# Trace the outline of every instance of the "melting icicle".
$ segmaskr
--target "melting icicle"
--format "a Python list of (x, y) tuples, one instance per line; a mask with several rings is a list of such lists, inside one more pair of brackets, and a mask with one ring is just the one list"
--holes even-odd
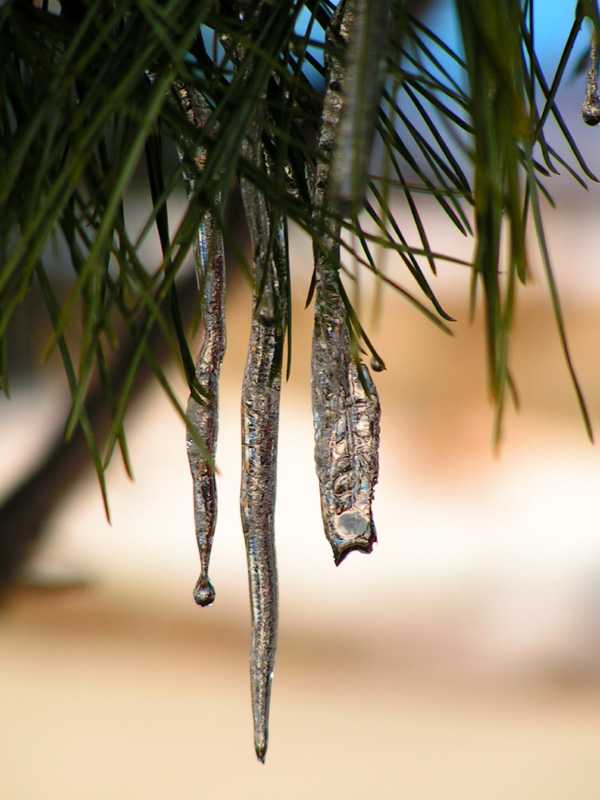
[(366, 365), (360, 364), (360, 373), (352, 357), (343, 304), (340, 298), (337, 273), (328, 270), (318, 279), (312, 359), (312, 398), (315, 435), (315, 459), (320, 488), (323, 523), (337, 565), (352, 550), (370, 552), (377, 537), (371, 511), (374, 489), (378, 475), (379, 424), (380, 408), (376, 390)]
[[(214, 467), (218, 430), (218, 386), (220, 370), (226, 346), (225, 317), (225, 270), (222, 238), (211, 213), (207, 212), (201, 223), (195, 248), (195, 258), (198, 283), (203, 296), (202, 306), (204, 329), (202, 341), (194, 371), (205, 402), (200, 402), (191, 394), (187, 407), (187, 414), (196, 432), (205, 445), (207, 451), (202, 451), (188, 432), (187, 437), (187, 453), (193, 480), (195, 528), (200, 558), (201, 572), (194, 591), (195, 601), (202, 606), (210, 605), (215, 600), (215, 591), (207, 574), (217, 519), (217, 497)], [(203, 96), (192, 88), (178, 83), (174, 85), (175, 95), (191, 121), (201, 130), (207, 125), (211, 112)], [(197, 167), (202, 170), (207, 154), (202, 147), (197, 156)]]
[(581, 111), (583, 119), (589, 126), (594, 126), (600, 123), (600, 99), (598, 96), (598, 79), (599, 57), (599, 43), (595, 32), (592, 36), (590, 55), (590, 63), (587, 75), (586, 84), (586, 93), (584, 102)]
[[(338, 565), (351, 550), (370, 552), (376, 537), (371, 508), (374, 489), (378, 475), (378, 458), (380, 406), (375, 388), (366, 366), (355, 362), (352, 355), (338, 272), (340, 227), (335, 221), (326, 220), (327, 232), (315, 246), (316, 298), (311, 371), (312, 404), (315, 434), (315, 459), (321, 497), (321, 506), (324, 528)], [(344, 77), (343, 67), (337, 59), (331, 57), (327, 64), (327, 80), (322, 123), (318, 145), (321, 157), (318, 161), (314, 195), (315, 207), (326, 214), (330, 206), (326, 191), (329, 169), (328, 156), (333, 150), (342, 104), (340, 91)], [(332, 18), (329, 35), (346, 43), (352, 18), (352, 4), (339, 5)]]
[(371, 369), (376, 372), (381, 372), (385, 370), (385, 364), (378, 357), (374, 356), (371, 359)]
[[(285, 331), (288, 264), (287, 237), (284, 221), (280, 219), (271, 245), (271, 226), (274, 220), (273, 210), (268, 206), (263, 195), (248, 181), (242, 179), (242, 192), (254, 253), (254, 282), (253, 313), (248, 355), (242, 390), (242, 476), (240, 505), (247, 555), (252, 621), (250, 668), (255, 750), (259, 760), (264, 762), (268, 740), (268, 722), (271, 686), (276, 654), (278, 619), (278, 588), (274, 534), (278, 427), (281, 380), (281, 355)], [(255, 124), (244, 147), (244, 157), (270, 172), (271, 168), (262, 150), (260, 126)]]

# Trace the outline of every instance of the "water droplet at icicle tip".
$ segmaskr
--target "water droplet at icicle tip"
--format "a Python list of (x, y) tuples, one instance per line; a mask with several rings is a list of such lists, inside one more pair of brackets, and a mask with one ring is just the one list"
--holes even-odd
[(597, 97), (593, 97), (585, 102), (582, 107), (582, 116), (585, 123), (590, 126), (597, 126), (600, 122), (600, 99)]
[(194, 601), (200, 606), (205, 607), (211, 605), (215, 599), (215, 590), (210, 580), (205, 576), (201, 575), (196, 584), (194, 591)]
[(383, 361), (376, 356), (372, 356), (370, 363), (372, 369), (376, 372), (380, 372), (385, 371), (386, 367)]

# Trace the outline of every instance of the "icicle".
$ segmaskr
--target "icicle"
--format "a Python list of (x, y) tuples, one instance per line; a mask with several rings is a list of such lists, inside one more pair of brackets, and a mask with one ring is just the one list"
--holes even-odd
[(319, 277), (315, 307), (315, 323), (313, 339), (311, 388), (315, 434), (315, 459), (320, 488), (323, 523), (337, 565), (352, 550), (371, 551), (377, 535), (370, 510), (378, 474), (379, 423), (380, 409), (377, 393), (367, 367), (361, 363), (359, 369), (352, 357), (343, 304), (340, 297), (337, 274), (326, 271)]
[(381, 97), (388, 49), (390, 16), (390, 0), (350, 0), (344, 11), (344, 26), (350, 26), (342, 88), (342, 107), (331, 156), (331, 170), (329, 178), (329, 198), (334, 207), (344, 216), (352, 216), (360, 210), (364, 198), (369, 160)]
[(196, 363), (196, 377), (201, 388), (210, 399), (204, 405), (190, 395), (187, 408), (187, 414), (210, 454), (211, 464), (188, 432), (187, 439), (188, 458), (193, 479), (195, 526), (200, 558), (201, 570), (194, 592), (194, 598), (199, 605), (206, 606), (214, 602), (215, 592), (208, 576), (208, 568), (216, 524), (217, 512), (217, 497), (214, 467), (218, 430), (218, 384), (221, 365), (226, 345), (224, 296), (225, 292), (225, 271), (222, 240), (219, 233), (215, 231), (214, 220), (208, 216), (202, 221), (197, 250), (198, 271), (203, 273), (203, 310), (204, 332), (201, 348)]
[(586, 93), (584, 102), (581, 111), (583, 119), (589, 126), (594, 126), (600, 123), (600, 99), (598, 93), (599, 44), (595, 31), (592, 36), (590, 55), (590, 63), (587, 75), (586, 84)]
[[(315, 460), (320, 489), (323, 524), (337, 564), (352, 550), (370, 552), (377, 535), (370, 510), (378, 474), (378, 459), (380, 407), (376, 391), (366, 366), (358, 363), (353, 357), (338, 273), (340, 225), (327, 216), (330, 206), (327, 193), (329, 170), (328, 156), (333, 150), (342, 104), (341, 90), (344, 74), (340, 61), (331, 57), (327, 64), (327, 80), (322, 123), (318, 145), (321, 156), (318, 161), (313, 202), (326, 226), (321, 241), (315, 243), (316, 298), (311, 371), (312, 404), (315, 434)], [(339, 5), (332, 18), (329, 37), (337, 36), (344, 44), (353, 17), (352, 4)]]
[[(201, 450), (188, 431), (187, 438), (187, 453), (193, 480), (195, 528), (200, 558), (201, 572), (194, 591), (194, 598), (199, 605), (207, 606), (215, 600), (215, 591), (207, 574), (217, 519), (217, 497), (214, 467), (218, 430), (218, 381), (226, 344), (225, 319), (225, 268), (222, 238), (211, 213), (207, 211), (200, 225), (195, 250), (195, 258), (198, 283), (203, 296), (202, 308), (204, 329), (202, 341), (195, 367), (195, 374), (205, 402), (200, 402), (191, 394), (187, 407), (187, 413), (197, 434), (205, 444), (206, 451)], [(176, 82), (174, 89), (177, 98), (191, 121), (201, 130), (208, 124), (211, 111), (203, 96), (192, 88)], [(207, 154), (202, 147), (197, 156), (197, 167), (202, 170)]]
[[(277, 220), (275, 236), (270, 235), (275, 214), (256, 187), (242, 179), (242, 192), (254, 253), (254, 280), (253, 313), (248, 355), (242, 390), (242, 476), (240, 508), (247, 555), (252, 621), (250, 667), (255, 749), (259, 760), (264, 762), (268, 740), (268, 722), (271, 686), (276, 653), (278, 620), (278, 588), (274, 534), (278, 427), (281, 380), (281, 359), (285, 330), (287, 295), (286, 286), (288, 271), (287, 234), (283, 219)], [(260, 126), (255, 124), (244, 147), (244, 156), (268, 173), (272, 170), (262, 149)]]

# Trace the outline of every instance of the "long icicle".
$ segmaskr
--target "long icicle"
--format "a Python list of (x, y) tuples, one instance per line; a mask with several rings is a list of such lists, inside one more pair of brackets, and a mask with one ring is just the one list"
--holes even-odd
[[(210, 605), (215, 599), (214, 588), (208, 576), (208, 569), (216, 525), (217, 511), (217, 496), (214, 463), (217, 443), (219, 406), (218, 397), (220, 370), (226, 346), (225, 313), (225, 267), (222, 236), (215, 223), (213, 214), (207, 210), (201, 222), (195, 247), (195, 258), (197, 277), (202, 299), (203, 338), (195, 367), (195, 374), (204, 402), (199, 402), (192, 393), (188, 401), (187, 414), (196, 432), (205, 445), (206, 451), (202, 451), (188, 431), (187, 438), (187, 453), (193, 481), (195, 528), (200, 558), (201, 572), (194, 591), (195, 602), (202, 606)], [(191, 121), (201, 131), (209, 122), (211, 110), (203, 96), (193, 88), (176, 82), (174, 89), (175, 95)], [(206, 159), (206, 150), (200, 147), (195, 164), (201, 171)], [(189, 187), (193, 191), (193, 179)]]
[[(252, 623), (250, 666), (255, 751), (259, 760), (264, 763), (268, 740), (268, 723), (271, 685), (276, 653), (278, 621), (278, 587), (274, 533), (278, 429), (281, 380), (281, 361), (287, 313), (287, 290), (288, 262), (287, 235), (284, 218), (274, 219), (274, 211), (266, 202), (261, 192), (247, 180), (242, 179), (242, 194), (253, 247), (253, 272), (254, 282), (252, 322), (248, 354), (242, 389), (242, 473), (240, 507), (247, 554)], [(255, 123), (244, 146), (244, 156), (269, 174), (272, 168), (262, 147), (260, 123)]]
[[(380, 407), (376, 390), (367, 368), (353, 356), (339, 275), (340, 240), (341, 226), (332, 216), (332, 208), (328, 196), (329, 160), (334, 147), (341, 112), (344, 68), (340, 60), (332, 56), (328, 60), (323, 114), (318, 143), (318, 156), (313, 200), (323, 234), (315, 243), (316, 298), (311, 371), (312, 404), (315, 435), (315, 460), (320, 489), (323, 524), (337, 565), (352, 550), (371, 552), (376, 533), (371, 510), (374, 488), (378, 475), (378, 456)], [(332, 18), (327, 35), (341, 46), (346, 44), (353, 19), (353, 2), (341, 2)]]

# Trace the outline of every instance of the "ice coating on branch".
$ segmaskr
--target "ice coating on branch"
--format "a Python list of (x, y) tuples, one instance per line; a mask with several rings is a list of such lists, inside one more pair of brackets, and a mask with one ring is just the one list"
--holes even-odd
[(332, 203), (344, 217), (352, 216), (361, 210), (367, 182), (367, 174), (384, 79), (390, 32), (390, 14), (391, 0), (347, 0), (342, 24), (349, 33), (345, 57), (345, 69), (341, 88), (343, 101), (331, 157), (331, 168), (329, 178), (329, 195)]

